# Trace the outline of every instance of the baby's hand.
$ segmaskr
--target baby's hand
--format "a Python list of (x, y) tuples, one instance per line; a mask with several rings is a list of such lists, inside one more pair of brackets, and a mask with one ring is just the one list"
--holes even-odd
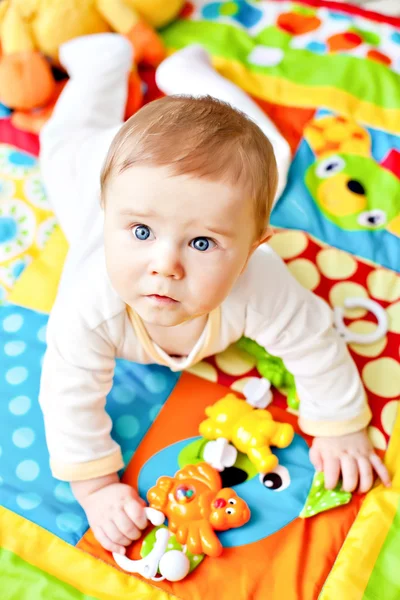
[(125, 546), (130, 545), (132, 541), (137, 539), (141, 536), (141, 532), (147, 525), (147, 520), (144, 510), (145, 505), (136, 492), (131, 486), (118, 482), (107, 485), (88, 494), (82, 502), (82, 506), (85, 511), (94, 535), (101, 545), (107, 550), (125, 555)]
[(375, 453), (365, 429), (358, 432), (342, 436), (315, 438), (310, 451), (310, 459), (317, 471), (323, 471), (325, 478), (325, 488), (334, 489), (341, 475), (343, 483), (342, 487), (344, 491), (352, 492), (358, 487), (359, 492), (367, 492), (372, 487), (374, 479), (374, 470), (385, 486), (389, 487), (391, 483), (389, 473), (379, 457)]

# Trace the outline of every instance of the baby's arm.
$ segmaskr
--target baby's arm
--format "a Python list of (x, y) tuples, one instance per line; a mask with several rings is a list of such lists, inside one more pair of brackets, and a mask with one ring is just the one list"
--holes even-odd
[(40, 402), (43, 412), (52, 473), (56, 478), (71, 482), (74, 494), (85, 511), (96, 538), (108, 550), (124, 553), (124, 547), (140, 535), (140, 529), (144, 528), (147, 522), (143, 509), (143, 504), (134, 489), (120, 482), (117, 472), (124, 466), (120, 448), (110, 436), (112, 422), (105, 409), (106, 397), (112, 386), (114, 367), (115, 348), (110, 340), (104, 325), (91, 329), (73, 306), (60, 302), (54, 309), (49, 322), (47, 338), (48, 346), (43, 363), (40, 394)]
[(254, 339), (272, 354), (281, 357), (289, 371), (293, 372), (300, 401), (300, 413), (299, 424), (303, 431), (315, 437), (310, 457), (316, 468), (324, 471), (327, 488), (333, 488), (342, 474), (344, 490), (353, 491), (359, 482), (360, 491), (368, 489), (372, 486), (372, 467), (386, 484), (390, 483), (388, 473), (369, 442), (366, 431), (371, 415), (358, 371), (343, 340), (339, 336), (332, 323), (332, 312), (326, 303), (305, 289), (293, 278), (284, 264), (270, 249), (268, 253), (260, 252), (256, 258), (258, 275), (253, 275), (251, 279), (254, 290), (253, 298), (249, 304), (245, 335)]

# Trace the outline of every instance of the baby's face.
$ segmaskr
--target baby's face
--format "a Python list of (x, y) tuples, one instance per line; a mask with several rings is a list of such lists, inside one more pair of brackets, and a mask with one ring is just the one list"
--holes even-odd
[(256, 246), (254, 242), (255, 230), (254, 206), (251, 200), (244, 197), (242, 189), (220, 182), (214, 182), (187, 176), (172, 176), (166, 167), (131, 167), (108, 183), (105, 205), (105, 246), (107, 269), (112, 285), (124, 302), (137, 312), (144, 322), (162, 326), (176, 326), (188, 320), (208, 313), (221, 304), (230, 291)]

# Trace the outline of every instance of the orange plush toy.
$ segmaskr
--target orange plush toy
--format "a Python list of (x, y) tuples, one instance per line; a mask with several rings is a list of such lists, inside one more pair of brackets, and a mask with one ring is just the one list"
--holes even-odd
[[(133, 45), (136, 64), (143, 62), (157, 66), (165, 56), (164, 47), (154, 28), (164, 26), (175, 18), (183, 6), (183, 0), (90, 0), (8, 0), (1, 0), (0, 5), (0, 38), (1, 46), (0, 69), (0, 102), (13, 109), (26, 112), (35, 109), (47, 109), (54, 102), (59, 90), (52, 73), (51, 66), (60, 66), (58, 60), (58, 50), (62, 44), (78, 36), (114, 31), (126, 36)], [(135, 69), (133, 69), (130, 84), (130, 112), (134, 112), (141, 104), (142, 97), (140, 80)]]

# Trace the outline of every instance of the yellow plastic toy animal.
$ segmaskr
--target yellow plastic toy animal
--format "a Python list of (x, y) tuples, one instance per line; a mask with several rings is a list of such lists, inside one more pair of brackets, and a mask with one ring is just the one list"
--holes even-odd
[(283, 449), (291, 444), (294, 434), (293, 428), (290, 424), (275, 422), (268, 410), (256, 409), (233, 394), (229, 394), (204, 411), (209, 418), (200, 423), (199, 431), (201, 436), (212, 441), (218, 438), (224, 438), (231, 442), (241, 452), (247, 455), (249, 459), (260, 473), (267, 473), (273, 470), (278, 464), (278, 459), (270, 450), (271, 445)]
[(143, 61), (156, 65), (164, 58), (164, 47), (154, 28), (165, 26), (176, 17), (184, 4), (183, 0), (5, 0), (1, 0), (0, 5), (0, 38), (2, 55), (0, 61), (0, 102), (14, 109), (28, 110), (47, 105), (54, 95), (56, 88), (50, 65), (58, 65), (58, 50), (63, 43), (82, 35), (114, 31), (126, 36), (134, 46), (136, 63)]

